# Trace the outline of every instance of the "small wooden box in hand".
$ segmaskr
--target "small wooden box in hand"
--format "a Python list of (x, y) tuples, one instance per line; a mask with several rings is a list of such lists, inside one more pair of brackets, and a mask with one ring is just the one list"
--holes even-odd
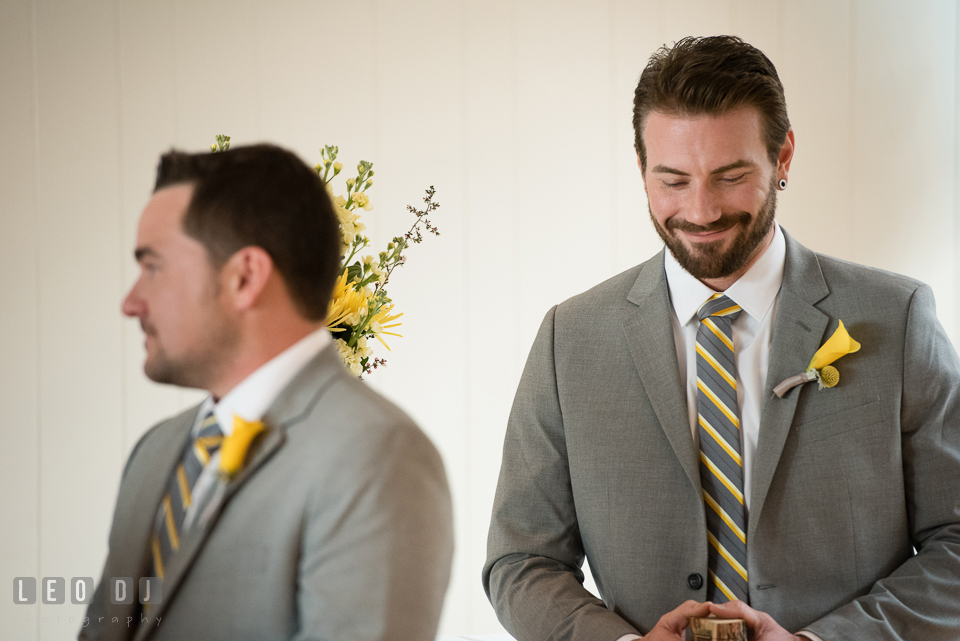
[(721, 619), (712, 617), (691, 617), (688, 622), (688, 641), (748, 641), (748, 631), (746, 623), (743, 619)]

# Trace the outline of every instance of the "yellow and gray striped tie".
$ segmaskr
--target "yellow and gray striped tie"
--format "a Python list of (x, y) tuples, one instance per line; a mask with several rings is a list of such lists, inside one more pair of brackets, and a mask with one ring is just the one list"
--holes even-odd
[(157, 513), (151, 547), (154, 575), (163, 580), (165, 564), (178, 549), (181, 530), (186, 513), (193, 501), (192, 493), (193, 487), (201, 472), (212, 456), (219, 448), (224, 436), (214, 414), (210, 411), (202, 422), (197, 436), (186, 449), (180, 462), (168, 480), (166, 490)]
[(709, 575), (707, 585), (707, 599), (716, 602), (739, 600), (749, 603), (746, 545), (746, 515), (743, 491), (744, 486), (741, 438), (736, 382), (737, 372), (733, 346), (731, 325), (741, 312), (741, 308), (723, 294), (715, 294), (698, 309), (699, 326), (696, 339), (698, 400), (698, 428), (700, 444), (700, 473), (707, 525)]

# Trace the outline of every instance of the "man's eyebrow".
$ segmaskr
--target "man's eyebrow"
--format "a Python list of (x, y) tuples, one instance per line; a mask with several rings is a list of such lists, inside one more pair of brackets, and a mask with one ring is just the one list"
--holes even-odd
[[(741, 168), (755, 168), (755, 163), (743, 159), (739, 160), (711, 171), (711, 175), (714, 175)], [(689, 176), (689, 174), (674, 168), (662, 165), (658, 165), (652, 168), (652, 172), (657, 173), (663, 173), (681, 176)]]
[(145, 258), (150, 257), (156, 258), (160, 256), (156, 251), (149, 247), (139, 247), (135, 249), (134, 256), (138, 262)]
[(755, 163), (742, 159), (716, 169), (711, 172), (711, 175), (714, 175), (726, 172), (731, 170), (743, 168), (752, 168), (757, 167)]
[(664, 173), (676, 175), (681, 176), (690, 176), (687, 173), (673, 168), (662, 165), (658, 165), (652, 168), (652, 172), (657, 173)]

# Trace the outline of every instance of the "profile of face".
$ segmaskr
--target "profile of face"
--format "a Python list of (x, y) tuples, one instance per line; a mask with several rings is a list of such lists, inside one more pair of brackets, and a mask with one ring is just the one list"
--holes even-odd
[(222, 294), (219, 271), (215, 269), (204, 246), (183, 232), (182, 221), (193, 192), (193, 186), (181, 184), (158, 190), (144, 209), (139, 223), (135, 255), (140, 267), (140, 275), (122, 303), (124, 315), (138, 319), (145, 336), (146, 359), (144, 369), (147, 376), (156, 382), (207, 389), (229, 362), (239, 335), (236, 323)]
[(744, 106), (717, 116), (701, 115), (690, 117), (650, 112), (643, 131), (647, 160), (644, 180), (651, 220), (662, 240), (683, 268), (698, 279), (705, 281), (737, 278), (743, 274), (772, 240), (776, 198), (776, 181), (786, 177), (793, 151), (793, 132), (789, 133), (776, 166), (771, 162), (763, 139), (760, 113), (753, 106)]

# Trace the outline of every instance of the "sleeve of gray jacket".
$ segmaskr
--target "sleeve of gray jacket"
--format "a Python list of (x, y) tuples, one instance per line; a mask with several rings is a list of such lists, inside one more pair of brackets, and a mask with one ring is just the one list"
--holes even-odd
[(932, 291), (925, 285), (918, 288), (912, 296), (904, 344), (901, 410), (902, 455), (910, 533), (916, 553), (888, 576), (876, 582), (870, 592), (806, 627), (827, 641), (870, 639), (880, 641), (923, 639), (928, 641), (960, 638), (960, 476), (960, 360), (936, 317)]
[(554, 322), (556, 307), (546, 315), (527, 361), (508, 422), (501, 469), (489, 533), (487, 561), (483, 571), (484, 588), (502, 624), (519, 641), (612, 641), (637, 630), (582, 587), (584, 552), (578, 525), (568, 465), (561, 405), (557, 389), (554, 354)]

